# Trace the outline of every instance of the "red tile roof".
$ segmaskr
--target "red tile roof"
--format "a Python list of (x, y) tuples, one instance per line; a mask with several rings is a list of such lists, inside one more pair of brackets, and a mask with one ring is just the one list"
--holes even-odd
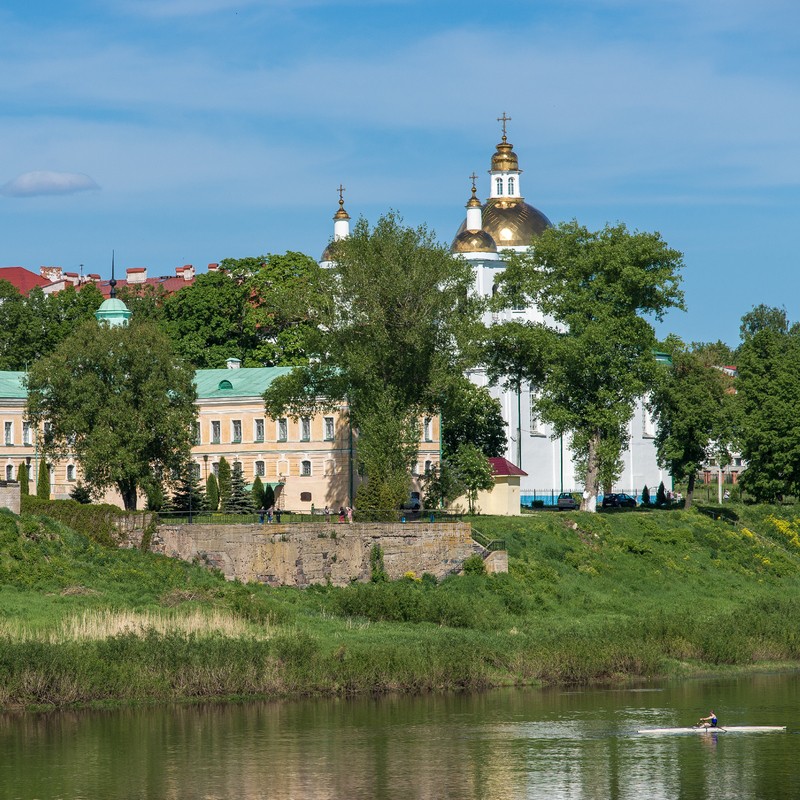
[(52, 282), (22, 267), (16, 266), (11, 267), (0, 267), (0, 280), (6, 280), (16, 287), (21, 294), (27, 295), (31, 289), (48, 285)]
[[(192, 285), (194, 279), (186, 281), (182, 276), (165, 276), (163, 277), (148, 278), (144, 281), (129, 283), (125, 280), (117, 280), (116, 286), (117, 290), (125, 286), (142, 287), (146, 285), (157, 286), (161, 286), (168, 295), (178, 291), (183, 288)], [(103, 280), (96, 283), (97, 288), (105, 298), (110, 297), (111, 288), (108, 280)]]
[(503, 457), (493, 457), (488, 459), (494, 474), (498, 476), (526, 476), (529, 474)]

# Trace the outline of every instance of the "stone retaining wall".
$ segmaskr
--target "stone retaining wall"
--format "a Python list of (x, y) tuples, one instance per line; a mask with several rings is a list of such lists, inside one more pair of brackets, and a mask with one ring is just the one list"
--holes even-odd
[(473, 553), (470, 523), (433, 523), (389, 524), (384, 523), (318, 524), (160, 525), (151, 543), (152, 551), (190, 561), (195, 560), (219, 568), (228, 579), (238, 579), (245, 582), (256, 581), (275, 586), (284, 585), (303, 587), (316, 583), (331, 583), (339, 587), (354, 580), (367, 581), (371, 576), (370, 555), (375, 544), (383, 549), (384, 568), (390, 579), (400, 578), (411, 570), (418, 576), (428, 572), (440, 578), (459, 570), (461, 563)]
[(0, 508), (7, 508), (17, 515), (20, 514), (21, 496), (20, 482), (0, 480)]

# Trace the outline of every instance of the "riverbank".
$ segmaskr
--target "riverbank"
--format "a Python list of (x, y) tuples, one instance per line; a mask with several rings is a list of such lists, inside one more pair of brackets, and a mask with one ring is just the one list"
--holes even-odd
[(299, 590), (230, 583), (206, 569), (146, 553), (108, 548), (43, 517), (0, 515), (0, 707), (7, 709), (124, 702), (466, 690), (513, 684), (580, 684), (794, 665), (800, 660), (796, 622), (800, 601), (800, 524), (792, 508), (724, 507), (728, 522), (696, 511), (652, 511), (597, 514), (538, 513), (518, 518), (478, 518), (473, 522), (482, 534), (508, 542), (510, 571), (506, 576), (465, 575), (437, 583), (425, 575), (397, 581)]

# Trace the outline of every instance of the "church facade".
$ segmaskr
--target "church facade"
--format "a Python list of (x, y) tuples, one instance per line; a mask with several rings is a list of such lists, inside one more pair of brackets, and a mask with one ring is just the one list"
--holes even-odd
[[(480, 297), (490, 297), (505, 266), (504, 253), (511, 251), (523, 252), (551, 223), (545, 214), (525, 201), (522, 190), (522, 174), (517, 155), (507, 137), (506, 124), (510, 119), (505, 114), (498, 121), (502, 122), (502, 137), (491, 158), (487, 198), (484, 203), (479, 199), (475, 173), (472, 177), (472, 192), (466, 204), (466, 216), (457, 231), (451, 245), (451, 253), (467, 260), (473, 266), (474, 278), (473, 291)], [(475, 369), (467, 375), (477, 385), (485, 387), (500, 402), (507, 435), (505, 458), (525, 473), (521, 478), (521, 502), (526, 505), (541, 499), (547, 505), (554, 504), (561, 491), (582, 491), (568, 437), (555, 437), (552, 428), (537, 417), (534, 407), (537, 387), (525, 383), (515, 390), (490, 385), (485, 370)], [(646, 484), (653, 492), (662, 480), (668, 489), (672, 483), (669, 474), (657, 465), (654, 442), (655, 426), (643, 402), (638, 401), (629, 424), (629, 445), (623, 455), (624, 469), (614, 489), (638, 497)], [(508, 321), (541, 322), (545, 318), (534, 305), (485, 314), (484, 323), (488, 326)], [(334, 242), (349, 235), (349, 216), (344, 209), (340, 188), (339, 208), (334, 218)], [(331, 266), (331, 256), (329, 247), (322, 256), (321, 266)]]

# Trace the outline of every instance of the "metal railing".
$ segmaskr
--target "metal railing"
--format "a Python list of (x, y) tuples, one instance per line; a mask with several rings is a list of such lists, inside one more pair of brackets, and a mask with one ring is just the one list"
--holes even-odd
[[(165, 511), (155, 512), (160, 524), (213, 524), (217, 525), (232, 524), (348, 524), (347, 515), (341, 518), (338, 511), (325, 514), (324, 509), (311, 511), (282, 510), (273, 510), (271, 518), (268, 512), (259, 512), (233, 513), (201, 511)], [(460, 521), (463, 515), (437, 510), (354, 510), (352, 522), (403, 523), (451, 523)]]
[(505, 539), (491, 539), (477, 529), (473, 524), (471, 531), (472, 539), (476, 542), (488, 552), (503, 551), (507, 549)]

